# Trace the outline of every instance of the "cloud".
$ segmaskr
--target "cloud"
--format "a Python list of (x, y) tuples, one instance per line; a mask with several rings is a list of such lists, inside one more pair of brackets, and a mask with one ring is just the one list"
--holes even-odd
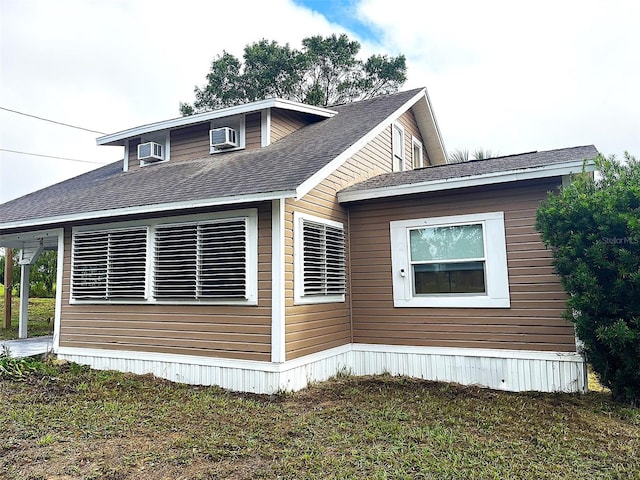
[[(29, 1), (2, 0), (1, 46), (3, 106), (36, 115), (100, 131), (111, 132), (178, 116), (179, 101), (192, 101), (194, 84), (203, 84), (212, 59), (224, 49), (240, 57), (245, 45), (264, 38), (299, 46), (303, 37), (313, 34), (329, 34), (340, 29), (319, 15), (286, 0), (219, 2), (184, 0), (180, 2), (138, 0), (134, 2), (85, 0)], [(123, 155), (120, 148), (95, 146), (95, 135), (20, 117), (0, 110), (1, 148), (21, 151), (105, 162), (118, 160)], [(0, 152), (0, 202), (24, 194), (89, 170), (96, 165), (25, 156)]]
[(640, 138), (632, 133), (640, 123), (640, 100), (637, 86), (640, 82), (640, 63), (636, 60), (638, 39), (635, 23), (640, 16), (640, 8), (636, 2), (558, 1), (543, 0), (538, 2), (484, 1), (421, 2), (421, 15), (406, 15), (415, 3), (405, 0), (393, 1), (393, 8), (384, 0), (365, 0), (359, 4), (359, 15), (386, 33), (380, 43), (391, 50), (406, 53), (409, 67), (409, 85), (427, 85), (448, 148), (481, 147), (496, 149), (504, 154), (593, 143), (604, 153), (640, 152)]
[[(299, 47), (302, 39), (315, 34), (347, 33), (362, 42), (362, 56), (378, 53), (407, 55), (409, 79), (405, 87), (427, 86), (447, 148), (488, 148), (504, 154), (594, 143), (603, 153), (640, 153), (640, 92), (640, 63), (637, 59), (639, 3), (615, 0), (608, 2), (567, 0), (562, 2), (450, 1), (366, 0), (347, 3), (343, 16), (356, 11), (357, 18), (345, 18), (342, 26), (328, 21), (322, 14), (288, 0), (216, 2), (201, 0), (166, 1), (32, 0), (0, 0), (1, 106), (105, 132), (113, 132), (178, 116), (179, 101), (192, 101), (194, 84), (203, 85), (212, 59), (224, 50), (240, 56), (245, 45), (264, 38)], [(119, 160), (121, 148), (95, 146), (95, 135), (0, 111), (0, 148), (103, 162)], [(0, 203), (91, 169), (94, 165), (0, 152)], [(364, 38), (358, 37), (362, 24), (370, 28)]]

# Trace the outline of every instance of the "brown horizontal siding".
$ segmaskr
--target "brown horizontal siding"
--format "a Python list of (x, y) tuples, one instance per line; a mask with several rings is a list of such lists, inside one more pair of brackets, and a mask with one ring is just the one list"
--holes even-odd
[[(341, 189), (375, 175), (391, 171), (391, 127), (389, 126), (339, 167), (299, 201), (287, 200), (285, 206), (285, 296), (286, 318), (286, 358), (291, 359), (346, 344), (351, 341), (349, 275), (347, 271), (347, 291), (345, 302), (307, 305), (296, 305), (294, 301), (294, 264), (293, 213), (298, 212), (313, 215), (342, 223), (345, 227), (348, 243), (349, 231), (349, 222), (346, 209), (337, 202), (336, 194)], [(347, 258), (347, 270), (350, 262)]]
[(262, 132), (261, 123), (261, 113), (254, 113), (246, 115), (245, 120), (245, 148), (249, 150), (250, 149), (257, 149), (262, 147), (262, 141), (261, 136)]
[(273, 108), (271, 112), (270, 142), (273, 143), (308, 124), (313, 123), (314, 120), (309, 116), (302, 113)]
[[(576, 351), (573, 326), (562, 318), (566, 298), (557, 275), (553, 272), (551, 252), (544, 247), (534, 228), (535, 212), (540, 201), (546, 197), (546, 192), (555, 188), (559, 184), (556, 180), (519, 182), (514, 185), (466, 189), (460, 191), (358, 203), (350, 206), (351, 270), (353, 324), (353, 342), (448, 347), (524, 349), (555, 351)], [(394, 308), (391, 275), (390, 221), (478, 213), (504, 210), (511, 308), (505, 309), (483, 308)]]
[(248, 206), (258, 208), (258, 306), (154, 304), (70, 304), (71, 230), (65, 231), (65, 248), (62, 297), (61, 346), (66, 347), (131, 350), (147, 352), (169, 353), (266, 361), (270, 361), (271, 335), (271, 203)]
[(412, 137), (414, 137), (423, 143), (423, 159), (426, 166), (428, 163), (428, 159), (424, 147), (424, 143), (419, 130), (415, 116), (411, 110), (407, 111), (396, 121), (404, 127), (405, 165), (405, 169), (411, 170), (409, 169), (417, 168), (413, 161), (413, 150)]
[(293, 224), (293, 212), (296, 211), (314, 215), (343, 223), (346, 230), (347, 222), (346, 210), (337, 203), (335, 195), (330, 196), (320, 188), (315, 190), (299, 201), (287, 200), (285, 206), (285, 304), (286, 326), (285, 342), (286, 348), (286, 359), (288, 360), (349, 343), (351, 338), (350, 331), (350, 314), (348, 306), (348, 296), (345, 302), (304, 305), (294, 305)]
[[(134, 337), (114, 337), (106, 348), (101, 337), (83, 336), (77, 336), (64, 343), (65, 347), (120, 350), (166, 354), (188, 355), (248, 360), (265, 361), (269, 358), (268, 350), (262, 344), (258, 345), (246, 344), (239, 349), (237, 344), (225, 344), (218, 342), (214, 344), (203, 342), (190, 342), (183, 340), (177, 343), (168, 338), (155, 339), (151, 342), (146, 342)], [(260, 349), (266, 351), (258, 351)]]
[(135, 169), (140, 167), (140, 161), (138, 160), (137, 147), (142, 143), (140, 138), (136, 138), (138, 139), (133, 139), (129, 140), (129, 153), (128, 157), (129, 161), (128, 164), (129, 170)]
[(172, 162), (176, 162), (206, 157), (210, 155), (209, 138), (210, 123), (203, 123), (171, 131), (170, 134), (170, 146), (171, 150), (170, 159)]

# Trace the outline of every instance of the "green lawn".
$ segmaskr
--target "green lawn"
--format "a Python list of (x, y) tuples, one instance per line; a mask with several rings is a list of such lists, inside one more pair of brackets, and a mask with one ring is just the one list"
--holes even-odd
[[(55, 299), (51, 298), (30, 298), (28, 310), (29, 312), (29, 320), (27, 328), (29, 337), (38, 336), (49, 335), (53, 334), (54, 323), (53, 321), (55, 306)], [(19, 308), (19, 299), (16, 295), (12, 299), (12, 317), (11, 328), (7, 329), (2, 328), (4, 320), (4, 287), (0, 286), (0, 340), (5, 340), (18, 338)]]
[(340, 377), (294, 394), (267, 396), (231, 393), (220, 389), (175, 384), (151, 377), (91, 370), (72, 364), (38, 364), (39, 371), (22, 382), (0, 379), (0, 477), (17, 479), (327, 479), (640, 479), (640, 410), (614, 403), (608, 393), (570, 394), (510, 393), (395, 377)]

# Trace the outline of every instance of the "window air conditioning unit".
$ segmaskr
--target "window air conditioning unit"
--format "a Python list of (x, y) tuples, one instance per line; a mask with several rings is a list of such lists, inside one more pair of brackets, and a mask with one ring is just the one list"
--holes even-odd
[(138, 159), (143, 160), (148, 162), (152, 162), (159, 161), (164, 159), (163, 152), (163, 145), (153, 142), (147, 142), (138, 145)]
[(210, 146), (220, 149), (238, 147), (238, 136), (236, 130), (229, 127), (224, 127), (220, 128), (210, 129)]

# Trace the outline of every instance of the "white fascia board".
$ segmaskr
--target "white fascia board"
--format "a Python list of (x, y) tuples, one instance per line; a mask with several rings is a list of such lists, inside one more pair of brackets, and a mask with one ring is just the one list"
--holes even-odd
[(23, 248), (23, 243), (42, 239), (46, 247), (51, 247), (58, 244), (58, 238), (62, 231), (62, 229), (56, 228), (56, 229), (25, 232), (13, 234), (0, 235), (0, 246), (12, 248)]
[[(424, 93), (426, 102), (426, 106), (428, 110), (429, 120), (433, 126), (437, 141), (437, 146), (438, 150), (442, 152), (444, 162), (445, 164), (448, 157), (444, 143), (436, 117), (433, 111), (433, 107), (430, 100), (427, 89), (425, 87)], [(426, 146), (428, 138), (424, 135), (423, 131), (423, 142)]]
[(422, 98), (426, 101), (425, 90), (422, 89), (392, 114), (354, 143), (353, 145), (343, 152), (297, 187), (296, 192), (296, 200), (300, 199), (308, 193), (369, 142), (396, 120)]
[(271, 98), (250, 103), (192, 115), (144, 125), (96, 138), (97, 145), (123, 145), (124, 140), (143, 135), (147, 133), (176, 128), (199, 123), (203, 123), (214, 119), (260, 111), (265, 109), (274, 108), (279, 108), (301, 112), (327, 118), (334, 116), (338, 112), (328, 109), (304, 104), (282, 99), (275, 98)]
[(108, 210), (102, 210), (28, 220), (0, 224), (0, 230), (6, 230), (55, 224), (98, 219), (104, 219), (123, 216), (152, 213), (159, 213), (187, 209), (263, 201), (270, 201), (276, 199), (295, 198), (295, 191), (281, 191), (256, 194), (243, 195), (188, 201), (130, 207)]
[(340, 203), (413, 194), (439, 191), (494, 184), (567, 175), (583, 172), (583, 165), (586, 172), (595, 170), (593, 163), (589, 162), (585, 165), (583, 160), (575, 161), (516, 170), (496, 172), (470, 176), (449, 178), (410, 184), (405, 184), (389, 187), (384, 187), (348, 192), (338, 192), (338, 199)]
[(273, 108), (279, 108), (297, 111), (301, 113), (306, 113), (327, 118), (335, 116), (338, 112), (334, 110), (328, 108), (315, 106), (297, 102), (292, 101), (284, 99), (276, 98), (272, 107)]

